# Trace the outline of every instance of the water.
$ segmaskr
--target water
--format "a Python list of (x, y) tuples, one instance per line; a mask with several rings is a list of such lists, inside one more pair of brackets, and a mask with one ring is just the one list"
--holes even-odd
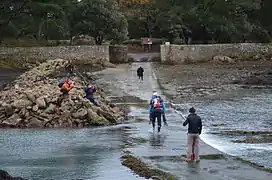
[[(198, 109), (198, 113), (203, 117), (204, 131), (202, 138), (205, 142), (225, 153), (239, 157), (264, 166), (268, 168), (272, 168), (272, 143), (255, 144), (237, 143), (231, 141), (243, 139), (247, 136), (237, 135), (214, 134), (220, 131), (229, 130), (263, 131), (272, 131), (272, 102), (271, 104), (272, 96), (272, 90), (250, 90), (240, 89), (228, 95), (229, 96), (227, 100), (216, 100), (208, 102), (194, 104), (194, 106)], [(192, 106), (193, 104), (188, 104), (181, 106), (183, 108)], [(210, 126), (213, 124), (225, 124), (222, 126)]]
[(128, 144), (129, 139), (128, 137), (133, 129), (125, 125), (118, 126), (107, 128), (81, 129), (71, 130), (73, 129), (39, 130), (1, 130), (0, 133), (0, 163), (4, 169), (14, 176), (21, 176), (30, 179), (42, 179), (44, 180), (55, 179), (113, 179), (120, 176), (119, 180), (126, 179), (140, 179), (132, 174), (128, 169), (121, 165), (120, 159), (122, 151)]
[[(121, 165), (120, 157), (122, 156), (122, 151), (128, 150), (152, 165), (186, 180), (204, 180), (208, 179), (215, 180), (237, 179), (242, 180), (252, 180), (257, 178), (261, 180), (271, 179), (271, 175), (262, 171), (257, 170), (247, 165), (232, 159), (207, 160), (203, 159), (197, 166), (191, 166), (179, 159), (175, 160), (168, 157), (184, 155), (186, 152), (186, 138), (187, 128), (182, 126), (183, 119), (171, 108), (167, 108), (168, 127), (163, 127), (160, 134), (150, 132), (150, 125), (148, 125), (148, 104), (139, 106), (131, 107), (131, 116), (133, 116), (127, 124), (110, 127), (83, 129), (65, 129), (35, 130), (31, 129), (17, 130), (12, 129), (6, 130), (0, 130), (0, 162), (2, 169), (6, 170), (14, 176), (21, 176), (28, 179), (42, 180), (57, 179), (106, 179), (121, 180), (140, 179), (128, 169)], [(209, 133), (224, 129), (232, 129), (237, 127), (232, 124), (236, 123), (238, 128), (245, 128), (249, 129), (257, 123), (260, 129), (269, 128), (270, 120), (262, 120), (272, 115), (267, 114), (267, 109), (271, 107), (269, 92), (257, 93), (248, 92), (248, 95), (244, 92), (238, 92), (235, 99), (232, 94), (230, 100), (217, 101), (195, 104), (206, 125), (225, 122), (227, 126), (219, 127), (204, 127), (203, 139), (208, 143), (217, 148), (228, 153), (243, 157), (248, 159), (253, 158), (260, 163), (269, 165), (269, 162), (261, 161), (261, 153), (265, 153), (261, 145), (256, 146), (230, 143), (231, 137), (215, 135)], [(131, 69), (114, 69), (102, 79), (111, 84), (108, 89), (116, 89), (120, 88), (122, 92), (132, 96), (136, 96), (148, 102), (154, 89), (158, 90), (158, 86), (152, 76), (150, 64), (146, 63), (132, 64)], [(219, 154), (219, 151), (201, 142), (201, 155), (210, 154)], [(137, 76), (135, 79), (135, 71), (140, 64), (146, 70), (145, 75), (144, 82), (138, 81)], [(245, 126), (241, 121), (247, 117), (247, 113), (251, 113), (250, 121), (247, 119), (249, 125)], [(142, 143), (135, 141), (135, 138), (142, 138), (146, 140)], [(254, 121), (254, 112), (258, 114), (259, 122)], [(266, 110), (262, 107), (262, 102), (256, 102), (256, 97), (265, 104)], [(187, 110), (190, 105), (182, 105), (181, 108)], [(232, 111), (234, 111), (240, 116), (234, 116)], [(270, 149), (266, 149), (270, 153)]]

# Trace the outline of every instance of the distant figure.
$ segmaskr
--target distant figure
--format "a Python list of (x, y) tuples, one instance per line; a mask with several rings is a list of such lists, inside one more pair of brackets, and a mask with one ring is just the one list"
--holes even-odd
[(141, 66), (137, 69), (137, 75), (139, 78), (139, 79), (143, 80), (143, 76), (144, 70)]
[(187, 145), (187, 161), (190, 161), (192, 158), (196, 160), (197, 161), (199, 161), (199, 142), (200, 140), (199, 135), (201, 134), (202, 128), (202, 121), (200, 117), (195, 113), (196, 111), (193, 107), (189, 109), (189, 114), (186, 120), (183, 124), (183, 126), (187, 126), (185, 125), (189, 124), (188, 130)]
[(69, 61), (65, 67), (65, 68), (67, 72), (67, 77), (69, 78), (74, 75), (74, 66), (73, 66), (71, 61)]

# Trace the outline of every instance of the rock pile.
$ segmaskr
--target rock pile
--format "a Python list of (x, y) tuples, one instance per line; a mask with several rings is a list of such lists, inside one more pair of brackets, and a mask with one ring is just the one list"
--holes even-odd
[(60, 93), (58, 85), (59, 80), (55, 76), (58, 71), (65, 67), (68, 61), (60, 59), (46, 61), (45, 62), (18, 77), (15, 81), (5, 88), (4, 91), (0, 92), (0, 127), (25, 128), (41, 128), (46, 127), (50, 128), (59, 127), (84, 127), (94, 125), (105, 125), (118, 123), (124, 115), (120, 109), (109, 106), (106, 101), (102, 90), (98, 90), (95, 95), (100, 103), (99, 107), (92, 104), (88, 99), (84, 98), (84, 90), (85, 86), (81, 78), (83, 77), (73, 77), (73, 81), (75, 81), (76, 85), (70, 92), (70, 97), (63, 100), (61, 104), (59, 104), (60, 96), (59, 98)]

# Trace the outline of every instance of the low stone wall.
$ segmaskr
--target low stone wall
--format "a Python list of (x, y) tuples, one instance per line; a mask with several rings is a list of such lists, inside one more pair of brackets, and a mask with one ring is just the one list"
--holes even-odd
[(198, 62), (211, 60), (215, 56), (219, 55), (240, 58), (245, 59), (259, 54), (263, 54), (272, 55), (272, 44), (268, 44), (246, 43), (241, 43), (239, 44), (218, 44), (196, 45), (161, 45), (161, 61), (164, 63), (175, 63), (177, 64), (186, 62), (187, 60), (190, 61)]
[(116, 64), (123, 63), (127, 63), (128, 61), (128, 47), (123, 45), (113, 45), (115, 46), (110, 46), (109, 49), (109, 61), (112, 63), (118, 63)]
[(18, 59), (24, 61), (24, 60), (28, 61), (34, 61), (32, 60), (38, 61), (43, 60), (60, 58), (65, 59), (89, 59), (97, 57), (109, 60), (109, 47), (105, 45), (106, 46), (102, 45), (103, 46), (66, 46), (44, 47), (16, 47), (14, 48), (0, 47), (0, 55), (1, 59)]

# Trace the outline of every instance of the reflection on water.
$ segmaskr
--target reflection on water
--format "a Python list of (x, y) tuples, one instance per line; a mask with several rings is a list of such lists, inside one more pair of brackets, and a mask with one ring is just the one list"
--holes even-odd
[(0, 136), (1, 143), (0, 150), (0, 163), (10, 174), (31, 179), (78, 179), (111, 179), (114, 177), (121, 177), (117, 179), (137, 179), (126, 168), (120, 165), (121, 150), (127, 142), (130, 128), (123, 126), (115, 126), (117, 127), (106, 128), (67, 130), (62, 129), (54, 130), (2, 130)]
[(158, 147), (163, 146), (167, 136), (165, 134), (161, 134), (154, 133), (149, 136), (149, 140), (150, 146), (154, 147)]

